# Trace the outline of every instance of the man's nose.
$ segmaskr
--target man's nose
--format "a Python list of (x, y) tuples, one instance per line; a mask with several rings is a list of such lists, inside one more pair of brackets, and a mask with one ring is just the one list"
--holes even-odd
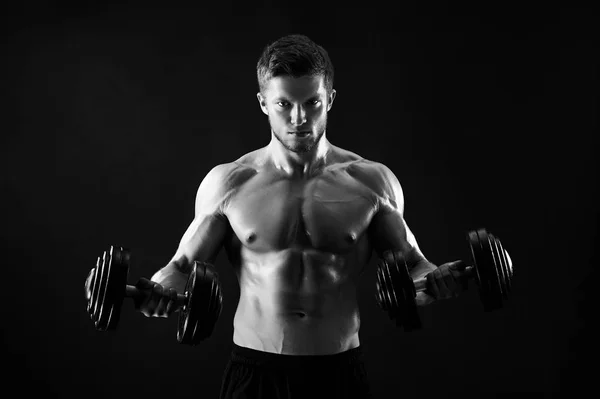
[(298, 105), (294, 107), (293, 108), (291, 114), (291, 121), (292, 125), (296, 126), (300, 126), (304, 124), (306, 121), (306, 112), (303, 107), (302, 107)]

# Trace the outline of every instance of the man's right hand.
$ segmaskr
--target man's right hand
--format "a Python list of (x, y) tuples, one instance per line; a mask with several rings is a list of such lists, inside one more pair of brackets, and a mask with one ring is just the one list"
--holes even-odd
[(165, 318), (177, 310), (176, 302), (177, 296), (177, 291), (173, 288), (166, 289), (160, 284), (145, 278), (140, 278), (135, 286), (143, 295), (134, 300), (135, 308), (147, 317), (161, 317)]

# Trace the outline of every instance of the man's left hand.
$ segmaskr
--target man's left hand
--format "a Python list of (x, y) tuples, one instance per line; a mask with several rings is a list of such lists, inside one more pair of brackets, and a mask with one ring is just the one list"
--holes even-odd
[(471, 268), (467, 268), (467, 266), (463, 261), (459, 260), (457, 261), (449, 262), (441, 265), (431, 272), (426, 275), (427, 285), (427, 293), (437, 300), (442, 299), (447, 299), (456, 297), (463, 291), (467, 289), (468, 283), (468, 279), (471, 273)]

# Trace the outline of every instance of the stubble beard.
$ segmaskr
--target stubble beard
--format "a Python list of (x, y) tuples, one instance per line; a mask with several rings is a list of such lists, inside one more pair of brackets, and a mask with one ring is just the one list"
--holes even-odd
[(325, 131), (326, 127), (326, 120), (325, 122), (317, 126), (317, 134), (315, 138), (310, 140), (297, 142), (294, 146), (288, 143), (282, 138), (288, 135), (288, 131), (284, 131), (281, 135), (274, 132), (276, 138), (282, 145), (285, 148), (289, 151), (299, 154), (302, 154), (310, 152), (315, 148), (320, 141)]

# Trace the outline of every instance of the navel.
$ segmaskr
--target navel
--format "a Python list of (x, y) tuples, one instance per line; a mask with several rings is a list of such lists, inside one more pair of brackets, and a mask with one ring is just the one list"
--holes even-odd
[(247, 243), (253, 243), (256, 239), (256, 233), (250, 233), (247, 238)]

